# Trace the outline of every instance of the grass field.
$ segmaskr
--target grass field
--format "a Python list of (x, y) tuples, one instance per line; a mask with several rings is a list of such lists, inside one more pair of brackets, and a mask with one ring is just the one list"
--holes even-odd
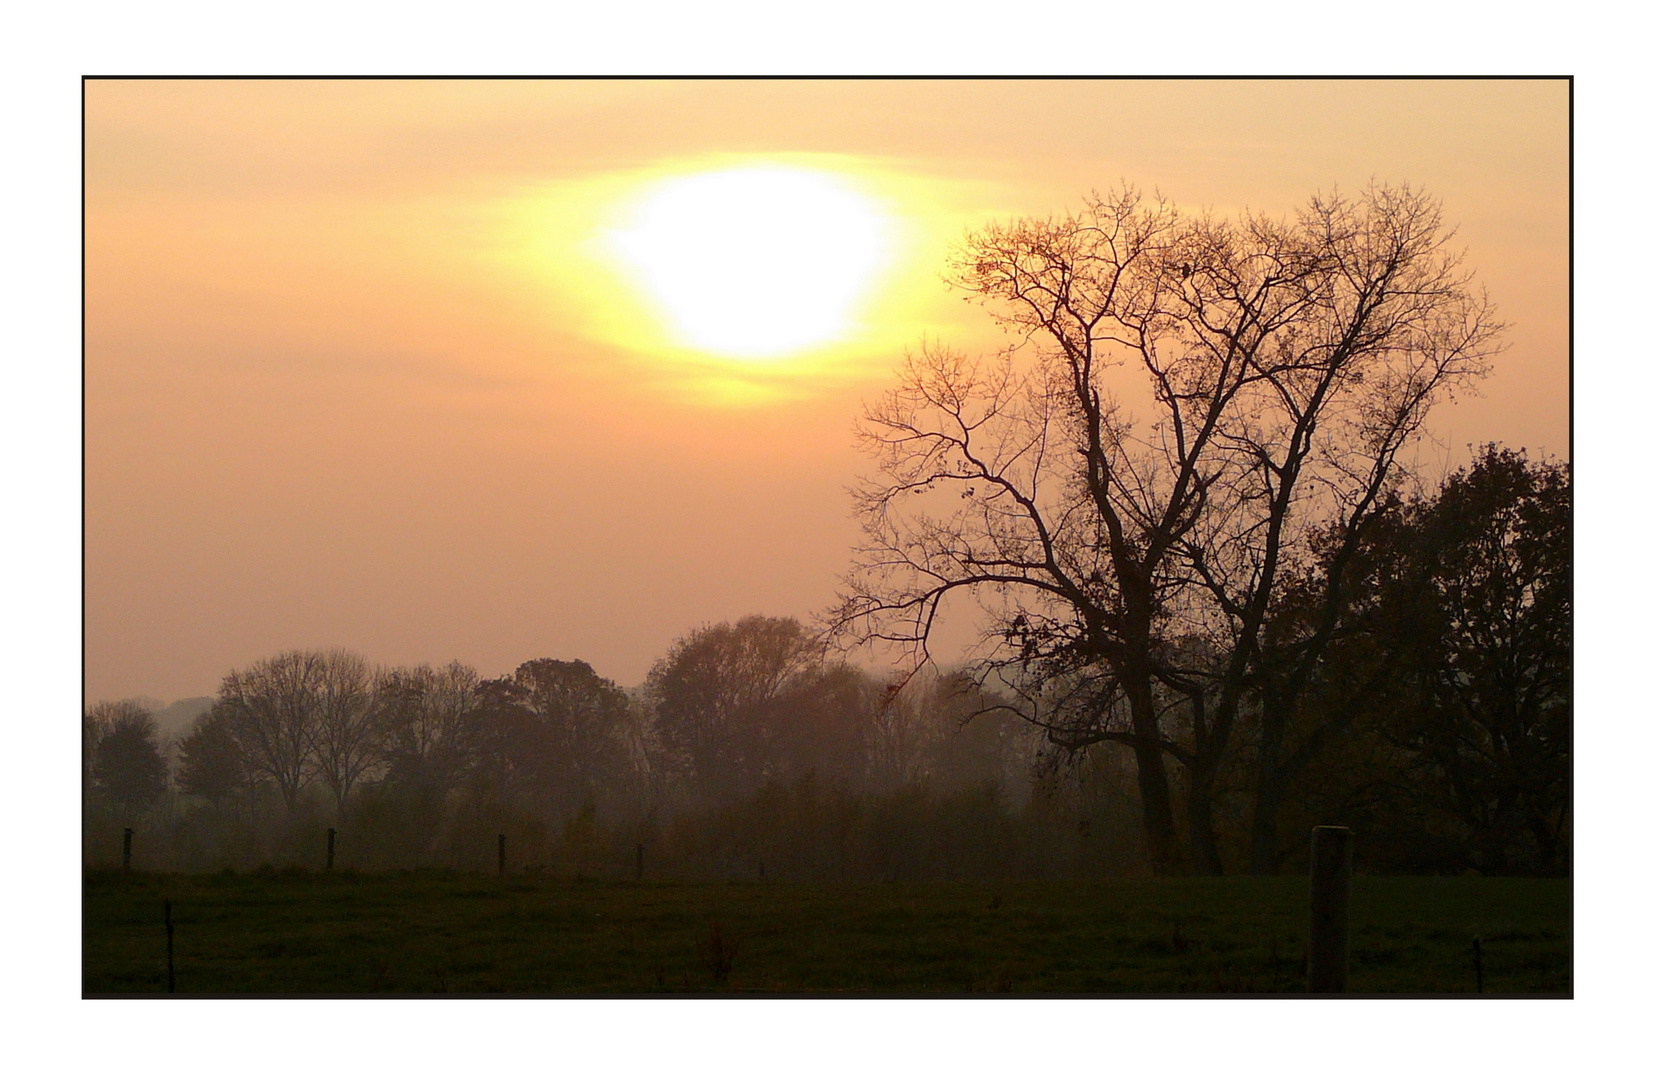
[[(589, 882), (422, 871), (375, 875), (267, 872), (194, 876), (88, 872), (83, 885), (83, 991), (88, 996), (166, 993), (164, 898), (173, 904), (176, 992), (181, 995), (599, 995), (756, 994), (1268, 995), (1302, 993), (1308, 886), (1303, 877), (996, 884), (972, 883), (817, 886), (757, 883), (701, 884)], [(1350, 990), (1356, 994), (1471, 995), (1475, 989), (1473, 938), (1482, 938), (1483, 985), (1486, 994), (1559, 996), (1571, 993), (1571, 911), (1569, 881), (1477, 878), (1359, 878), (1354, 879)]]

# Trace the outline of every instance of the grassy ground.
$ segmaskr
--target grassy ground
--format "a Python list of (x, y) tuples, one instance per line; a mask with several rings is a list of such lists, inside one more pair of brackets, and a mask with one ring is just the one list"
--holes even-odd
[[(88, 873), (84, 886), (83, 989), (88, 996), (166, 993), (163, 897), (173, 903), (176, 993), (190, 995), (573, 995), (714, 993), (1116, 995), (1301, 993), (1308, 889), (1304, 877), (1017, 884), (970, 883), (846, 885), (607, 883), (425, 872), (364, 875), (283, 871), (202, 876)], [(1354, 881), (1350, 991), (1361, 994), (1471, 994), (1475, 988), (1473, 939), (1480, 936), (1486, 994), (1569, 995), (1571, 963), (1570, 882), (1557, 880), (1357, 877)]]

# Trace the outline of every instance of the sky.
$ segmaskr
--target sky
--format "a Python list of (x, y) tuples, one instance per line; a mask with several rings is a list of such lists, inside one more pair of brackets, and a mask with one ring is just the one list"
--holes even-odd
[(1569, 94), (1564, 81), (1103, 81), (455, 82), (89, 81), (85, 97), (85, 692), (88, 699), (210, 695), (226, 671), (287, 648), (347, 647), (381, 663), (467, 661), (492, 676), (534, 657), (580, 658), (629, 686), (688, 629), (753, 613), (807, 617), (829, 605), (858, 533), (845, 489), (870, 467), (852, 442), (852, 424), (923, 336), (973, 351), (997, 348), (1001, 332), (940, 278), (952, 244), (987, 221), (1076, 210), (1089, 191), (1127, 182), (1193, 210), (1290, 214), (1312, 194), (1405, 180), (1435, 195), (1510, 329), (1483, 393), (1436, 411), (1429, 425), (1446, 468), (1466, 461), (1468, 444), (1496, 441), (1564, 457), (1569, 449)]

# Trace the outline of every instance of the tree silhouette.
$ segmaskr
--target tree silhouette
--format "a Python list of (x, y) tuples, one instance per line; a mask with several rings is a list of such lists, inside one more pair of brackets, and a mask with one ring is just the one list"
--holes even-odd
[(92, 791), (115, 808), (129, 814), (145, 811), (160, 798), (166, 789), (167, 770), (157, 742), (157, 725), (150, 712), (129, 702), (95, 707), (91, 727), (98, 732), (91, 775)]
[(405, 798), (408, 810), (433, 825), (449, 795), (461, 785), (472, 767), (478, 749), (481, 700), (479, 676), (474, 669), (457, 661), (437, 670), (428, 665), (382, 671), (377, 678), (374, 693), (376, 724), (386, 763), (385, 784)]
[(613, 682), (598, 675), (585, 660), (563, 661), (544, 658), (520, 664), (509, 682), (514, 704), (528, 718), (533, 750), (530, 758), (539, 799), (552, 811), (555, 820), (567, 820), (589, 804), (593, 804), (628, 786), (630, 763), (625, 742), (631, 707), (624, 692)]
[[(1307, 555), (1313, 537), (1334, 527), (1355, 541), (1396, 477), (1396, 458), (1439, 398), (1482, 374), (1499, 328), (1447, 242), (1436, 202), (1409, 188), (1372, 187), (1357, 198), (1314, 198), (1292, 222), (1251, 214), (1234, 221), (1192, 218), (1128, 190), (1089, 199), (1081, 214), (993, 226), (971, 236), (953, 265), (953, 279), (1025, 343), (987, 361), (929, 344), (904, 364), (898, 387), (870, 410), (859, 432), (880, 469), (856, 494), (866, 536), (830, 625), (842, 640), (898, 642), (922, 663), (942, 604), (958, 592), (974, 596), (988, 616), (993, 646), (979, 669), (1017, 690), (1023, 715), (1072, 752), (1109, 740), (1134, 752), (1147, 848), (1163, 873), (1180, 866), (1167, 758), (1185, 767), (1197, 869), (1220, 871), (1212, 820), (1212, 786), (1245, 706), (1287, 715), (1261, 693), (1261, 637), (1286, 589), (1285, 570)], [(1333, 612), (1296, 654), (1311, 665), (1339, 621), (1340, 573), (1327, 589)], [(1204, 664), (1179, 642), (1204, 640)]]
[(353, 653), (333, 649), (320, 655), (315, 668), (315, 712), (312, 741), (315, 771), (334, 796), (336, 821), (343, 824), (347, 802), (356, 783), (383, 763), (383, 747), (375, 707), (375, 679), (365, 659)]
[(734, 624), (722, 623), (693, 632), (678, 641), (651, 670), (646, 685), (663, 745), (693, 782), (704, 801), (749, 794), (766, 777), (773, 739), (781, 730), (785, 703), (796, 682), (814, 671), (821, 657), (820, 647), (796, 620), (749, 616)]
[(1452, 475), (1436, 498), (1414, 508), (1406, 571), (1385, 600), (1388, 629), (1401, 638), (1408, 655), (1393, 685), (1392, 737), (1443, 779), (1434, 790), (1438, 807), (1462, 823), (1472, 840), (1474, 862), (1489, 872), (1504, 873), (1518, 865), (1550, 874), (1563, 869), (1570, 800), (1572, 595), (1569, 467), (1556, 462), (1531, 463), (1520, 453), (1491, 446), (1469, 467)]
[(246, 754), (236, 739), (233, 716), (224, 708), (216, 707), (197, 718), (179, 745), (178, 786), (184, 792), (207, 800), (216, 807), (221, 807), (231, 799), (252, 794), (253, 779), (249, 772)]
[(236, 743), (243, 749), (250, 770), (271, 780), (276, 786), (290, 815), (295, 810), (301, 789), (315, 772), (315, 746), (321, 707), (324, 652), (289, 651), (227, 674), (222, 682), (216, 705), (233, 723)]

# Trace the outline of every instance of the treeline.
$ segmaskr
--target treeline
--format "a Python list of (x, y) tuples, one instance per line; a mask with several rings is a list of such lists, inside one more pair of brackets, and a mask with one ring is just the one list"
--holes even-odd
[[(140, 866), (194, 870), (320, 862), (327, 827), (338, 830), (340, 866), (491, 868), (503, 832), (515, 867), (600, 875), (635, 874), (641, 844), (649, 876), (758, 877), (793, 880), (1080, 876), (1131, 873), (1148, 868), (1131, 744), (1028, 720), (1027, 704), (995, 666), (893, 679), (837, 662), (799, 621), (756, 616), (689, 632), (654, 666), (642, 687), (629, 692), (578, 660), (534, 659), (495, 679), (462, 664), (378, 669), (350, 651), (290, 651), (227, 673), (212, 704), (176, 743), (162, 747), (153, 715), (133, 702), (99, 703), (84, 716), (85, 856), (92, 864), (117, 862), (122, 828), (138, 829)], [(1317, 822), (1353, 825), (1365, 868), (1395, 872), (1561, 873), (1569, 867), (1570, 687), (1569, 475), (1566, 468), (1493, 447), (1427, 499), (1395, 500), (1358, 554), (1351, 611), (1298, 692), (1290, 723), (1273, 730), (1262, 711), (1243, 710), (1238, 749), (1211, 784), (1215, 844), (1234, 862), (1294, 866), (1300, 839)], [(1201, 721), (1186, 698), (1168, 694), (1162, 723), (1168, 745), (1178, 747)], [(1226, 651), (1191, 633), (1169, 646), (1190, 678)], [(1293, 649), (1304, 628), (1280, 624), (1265, 636), (1269, 648)], [(1316, 620), (1317, 591), (1278, 618)], [(1176, 803), (1190, 794), (1176, 771)]]
[(84, 720), (87, 859), (105, 865), (117, 860), (122, 828), (137, 826), (142, 865), (191, 869), (319, 862), (327, 827), (338, 832), (340, 865), (367, 868), (438, 866), (479, 869), (494, 865), (496, 835), (506, 833), (513, 865), (566, 873), (636, 872), (638, 845), (646, 845), (651, 875), (892, 878), (1129, 871), (1136, 861), (1130, 829), (1111, 844), (1109, 828), (1076, 830), (1077, 792), (1062, 807), (1047, 791), (1032, 799), (1035, 738), (963, 674), (915, 678), (902, 687), (825, 656), (819, 640), (796, 620), (755, 616), (698, 630), (680, 640), (632, 694), (579, 660), (536, 659), (494, 680), (463, 664), (377, 669), (353, 652), (286, 652), (228, 673), (212, 704), (174, 744), (162, 747), (153, 715), (133, 702), (99, 703)]

